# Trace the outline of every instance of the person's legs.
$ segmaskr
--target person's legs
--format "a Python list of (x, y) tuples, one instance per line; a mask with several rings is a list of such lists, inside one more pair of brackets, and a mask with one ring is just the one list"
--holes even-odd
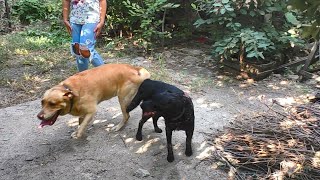
[(72, 31), (72, 35), (71, 33), (72, 38), (71, 49), (71, 53), (76, 56), (76, 60), (78, 68), (79, 73), (80, 72), (85, 70), (88, 69), (89, 64), (87, 63), (89, 62), (88, 58), (84, 58), (80, 56), (79, 52), (79, 48), (80, 40), (81, 32), (83, 25), (79, 24), (77, 24), (71, 23)]
[(80, 41), (80, 54), (82, 49), (86, 50), (87, 48), (90, 52), (90, 56), (89, 59), (92, 64), (96, 67), (101, 65), (105, 63), (104, 62), (102, 58), (99, 54), (94, 48), (95, 48), (95, 44), (96, 42), (94, 30), (97, 24), (98, 23), (89, 23), (83, 25), (81, 30)]

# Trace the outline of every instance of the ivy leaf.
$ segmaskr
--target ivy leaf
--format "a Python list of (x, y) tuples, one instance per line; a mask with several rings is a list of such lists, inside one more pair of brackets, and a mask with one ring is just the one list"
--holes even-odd
[(226, 4), (230, 1), (228, 0), (222, 0), (223, 5), (224, 4)]
[(254, 46), (249, 46), (245, 48), (245, 51), (248, 52), (252, 51), (254, 48)]
[(259, 14), (261, 15), (265, 15), (265, 12), (261, 10), (258, 10)]
[(248, 14), (246, 13), (248, 12), (244, 9), (240, 9), (240, 13), (244, 15)]
[(201, 19), (199, 19), (195, 22), (194, 22), (193, 26), (194, 24), (197, 28), (206, 23), (206, 21), (200, 18)]
[(247, 56), (249, 58), (256, 57), (257, 56), (256, 52), (252, 51), (253, 52), (248, 53)]
[(301, 24), (300, 23), (296, 18), (291, 12), (287, 12), (286, 14), (285, 12), (285, 16), (287, 20), (287, 21), (295, 25)]
[(219, 7), (224, 6), (220, 3), (214, 3), (213, 5), (216, 7)]
[(197, 8), (197, 6), (193, 3), (192, 2), (191, 7), (196, 10)]
[(264, 57), (262, 52), (258, 52), (259, 57), (262, 57), (260, 58), (265, 59), (265, 57)]
[(241, 27), (241, 25), (242, 24), (238, 23), (233, 24), (238, 27)]
[(226, 10), (227, 9), (222, 8), (220, 11), (221, 14), (225, 14)]
[(254, 17), (256, 14), (254, 11), (250, 11), (249, 15), (250, 13), (250, 16)]
[(217, 47), (215, 50), (216, 53), (217, 51), (220, 55), (220, 53), (223, 54), (220, 52), (224, 52), (224, 47)]
[(229, 6), (225, 6), (226, 10), (230, 11), (234, 11), (234, 8), (233, 8)]

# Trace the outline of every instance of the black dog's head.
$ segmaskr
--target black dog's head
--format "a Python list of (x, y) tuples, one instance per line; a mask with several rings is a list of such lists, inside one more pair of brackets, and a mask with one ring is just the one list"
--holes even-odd
[(129, 112), (133, 110), (135, 108), (143, 101), (147, 101), (152, 100), (152, 97), (163, 92), (168, 91), (179, 94), (184, 94), (184, 92), (178, 88), (172, 85), (159, 81), (152, 80), (148, 79), (147, 79), (143, 81), (139, 88), (137, 93), (130, 104), (128, 106), (126, 109), (127, 112)]
[(156, 113), (160, 114), (163, 116), (173, 116), (182, 112), (185, 105), (185, 96), (181, 94), (174, 93), (169, 91), (165, 91), (165, 92), (154, 95), (151, 100), (145, 101), (141, 104), (141, 107), (143, 111), (143, 116), (148, 116), (152, 115)]

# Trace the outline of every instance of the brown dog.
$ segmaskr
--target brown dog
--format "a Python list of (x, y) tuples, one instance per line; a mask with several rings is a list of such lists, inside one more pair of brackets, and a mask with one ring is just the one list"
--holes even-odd
[(111, 98), (117, 96), (120, 104), (123, 116), (123, 120), (118, 125), (113, 128), (113, 130), (117, 131), (123, 127), (129, 119), (129, 115), (126, 111), (126, 109), (135, 95), (141, 83), (146, 79), (150, 78), (150, 73), (146, 70), (144, 68), (132, 66), (127, 64), (107, 64), (78, 73), (68, 78), (57, 85), (46, 91), (41, 102), (42, 104), (42, 110), (37, 116), (42, 121), (39, 127), (42, 127), (46, 125), (53, 125), (59, 115), (63, 115), (70, 114), (75, 116), (79, 116), (79, 129), (71, 135), (75, 138), (80, 138), (83, 134), (96, 112), (98, 103)]

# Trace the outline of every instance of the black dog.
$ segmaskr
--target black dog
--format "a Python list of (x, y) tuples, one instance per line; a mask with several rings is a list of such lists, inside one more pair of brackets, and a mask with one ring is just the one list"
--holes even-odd
[[(183, 91), (176, 87), (172, 85), (159, 81), (151, 80), (146, 78), (140, 86), (136, 95), (133, 99), (131, 103), (129, 105), (126, 110), (128, 113), (137, 107), (142, 101), (146, 101), (151, 100), (152, 96), (159, 94), (166, 91), (174, 93), (183, 95), (184, 93)], [(153, 119), (153, 123), (155, 131), (155, 132), (160, 133), (163, 131), (158, 127), (157, 122), (159, 118), (162, 116), (156, 113), (154, 114), (149, 114), (149, 118), (152, 117)], [(140, 120), (139, 127), (141, 123), (141, 128), (144, 123), (142, 123), (140, 122), (148, 120), (143, 120), (148, 117), (146, 116)], [(142, 135), (138, 135), (137, 134), (136, 139), (141, 141), (142, 139)]]
[(139, 124), (138, 132), (136, 136), (137, 140), (142, 139), (142, 127), (145, 122), (151, 117), (156, 114), (160, 117), (161, 115), (165, 120), (165, 124), (167, 143), (168, 154), (167, 159), (170, 162), (174, 161), (173, 149), (172, 148), (172, 130), (184, 130), (186, 133), (186, 148), (185, 153), (188, 157), (192, 155), (192, 151), (191, 142), (194, 130), (194, 109), (192, 101), (190, 97), (184, 94), (180, 94), (169, 92), (167, 91), (154, 95), (151, 100), (144, 101), (141, 105), (143, 112), (142, 118)]

